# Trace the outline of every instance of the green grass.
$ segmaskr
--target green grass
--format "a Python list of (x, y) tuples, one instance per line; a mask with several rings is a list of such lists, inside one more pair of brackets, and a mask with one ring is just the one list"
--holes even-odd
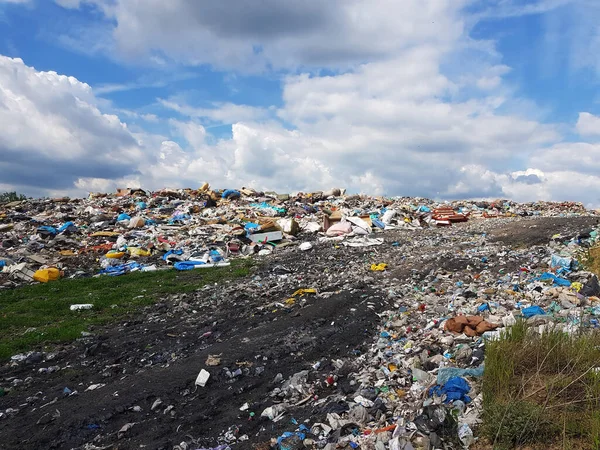
[(598, 256), (598, 252), (596, 247), (591, 249), (583, 250), (577, 254), (577, 259), (579, 263), (584, 269), (596, 274), (596, 275), (600, 277), (600, 259)]
[(600, 364), (600, 332), (582, 330), (579, 334), (569, 335), (557, 330), (550, 330), (540, 335), (527, 327), (526, 322), (518, 322), (515, 326), (504, 332), (499, 340), (486, 344), (485, 368), (483, 384), (484, 408), (481, 430), (483, 436), (496, 448), (512, 448), (523, 445), (539, 445), (560, 444), (560, 448), (600, 448), (600, 373), (595, 370)]
[[(106, 276), (82, 279), (64, 280), (0, 291), (0, 360), (4, 360), (17, 353), (39, 348), (50, 344), (74, 340), (91, 326), (105, 325), (136, 313), (143, 307), (154, 303), (167, 294), (193, 292), (208, 284), (244, 277), (249, 273), (252, 264), (251, 260), (234, 260), (230, 267), (205, 269), (181, 272), (171, 270), (143, 273), (133, 273), (118, 277)], [(91, 310), (70, 312), (70, 304), (92, 303), (95, 307)]]

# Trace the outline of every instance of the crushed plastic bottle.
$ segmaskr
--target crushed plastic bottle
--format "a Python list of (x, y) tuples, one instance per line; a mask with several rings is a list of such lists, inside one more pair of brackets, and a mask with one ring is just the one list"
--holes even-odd
[(472, 429), (466, 423), (459, 426), (458, 432), (458, 436), (460, 441), (465, 448), (469, 448), (475, 441)]

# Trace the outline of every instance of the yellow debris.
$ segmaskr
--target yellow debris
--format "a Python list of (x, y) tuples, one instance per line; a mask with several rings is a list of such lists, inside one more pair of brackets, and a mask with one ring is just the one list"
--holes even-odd
[(45, 269), (41, 269), (36, 271), (33, 276), (34, 280), (39, 282), (46, 283), (50, 281), (58, 280), (60, 278), (61, 274), (60, 270), (56, 268), (47, 268)]
[(317, 290), (313, 288), (309, 288), (307, 289), (299, 289), (292, 294), (292, 297), (300, 296), (304, 296), (306, 294), (316, 294), (317, 292)]
[(105, 254), (106, 258), (113, 259), (118, 259), (122, 258), (125, 254), (124, 252), (111, 252), (109, 253)]
[(150, 256), (152, 251), (144, 249), (136, 247), (129, 247), (128, 246), (127, 251), (132, 257), (143, 257)]
[(385, 263), (380, 263), (378, 264), (372, 264), (370, 270), (373, 271), (384, 271), (389, 266)]

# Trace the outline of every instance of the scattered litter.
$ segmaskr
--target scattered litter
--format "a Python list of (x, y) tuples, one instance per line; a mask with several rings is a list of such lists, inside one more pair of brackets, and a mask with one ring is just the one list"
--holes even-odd
[(209, 355), (205, 363), (208, 366), (218, 366), (221, 364), (221, 360), (220, 356), (222, 355)]
[(93, 304), (72, 304), (74, 305), (70, 305), (70, 310), (73, 311), (88, 310), (93, 308)]
[[(596, 214), (577, 203), (529, 203), (473, 201), (440, 202), (415, 198), (391, 198), (348, 195), (342, 190), (287, 195), (243, 189), (214, 190), (206, 183), (198, 190), (159, 190), (120, 189), (116, 194), (93, 194), (87, 199), (26, 200), (14, 206), (0, 205), (0, 286), (7, 288), (48, 281), (50, 290), (67, 278), (95, 276), (127, 276), (131, 273), (158, 270), (190, 271), (177, 277), (202, 280), (211, 278), (202, 269), (230, 266), (238, 257), (260, 260), (243, 279), (172, 292), (145, 306), (140, 316), (122, 318), (111, 330), (95, 325), (72, 343), (61, 344), (54, 354), (40, 351), (13, 355), (6, 363), (0, 389), (4, 395), (0, 418), (7, 430), (23, 427), (22, 417), (56, 432), (59, 423), (66, 445), (94, 450), (121, 438), (124, 445), (150, 446), (155, 423), (177, 419), (173, 450), (251, 448), (348, 448), (401, 449), (470, 447), (475, 442), (482, 401), (481, 389), (486, 345), (519, 320), (527, 320), (537, 331), (551, 325), (572, 334), (582, 327), (600, 328), (600, 282), (583, 265), (587, 251), (600, 256)], [(102, 415), (77, 424), (77, 431), (57, 418), (82, 398), (114, 404)], [(201, 353), (200, 370), (194, 384), (168, 379), (183, 371)], [(81, 295), (71, 311), (93, 308), (95, 298)], [(87, 443), (68, 440), (85, 433), (90, 436)], [(149, 297), (143, 286), (131, 296)], [(41, 326), (26, 335), (43, 332)]]
[(196, 380), (195, 383), (196, 385), (201, 387), (205, 387), (208, 380), (210, 376), (209, 372), (203, 369), (202, 369), (198, 375)]

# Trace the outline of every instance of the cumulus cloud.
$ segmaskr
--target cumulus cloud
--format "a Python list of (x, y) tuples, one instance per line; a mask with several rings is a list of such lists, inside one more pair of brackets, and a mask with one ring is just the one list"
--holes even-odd
[(196, 186), (207, 180), (218, 186), (250, 186), (265, 190), (277, 189), (285, 192), (310, 190), (317, 186), (332, 186), (337, 180), (335, 174), (331, 174), (327, 165), (317, 158), (312, 158), (307, 155), (307, 148), (312, 147), (314, 142), (294, 131), (287, 130), (277, 125), (247, 125), (239, 123), (232, 126), (232, 138), (220, 140), (215, 145), (209, 145), (204, 141), (205, 131), (201, 125), (187, 122), (176, 122), (175, 125), (185, 138), (187, 145), (183, 148), (173, 142), (166, 142), (162, 144), (161, 158), (158, 163), (148, 168), (147, 173), (157, 185), (173, 185), (175, 179), (178, 186)]
[(576, 128), (579, 134), (583, 136), (600, 136), (600, 117), (591, 114), (587, 112), (581, 112), (577, 121)]
[(0, 178), (6, 183), (27, 188), (50, 189), (72, 188), (75, 180), (82, 176), (105, 178), (114, 178), (138, 171), (138, 165), (145, 160), (141, 146), (126, 126), (117, 116), (102, 114), (98, 108), (90, 86), (73, 78), (51, 72), (40, 72), (26, 65), (22, 60), (0, 56), (0, 122), (2, 126), (0, 132)]
[[(266, 68), (327, 67), (331, 68), (350, 67), (366, 61), (386, 58), (417, 42), (446, 46), (461, 36), (464, 26), (459, 14), (467, 0), (438, 0), (434, 1), (408, 0), (401, 2), (393, 0), (344, 0), (291, 2), (276, 0), (249, 2), (242, 0), (213, 1), (209, 0), (148, 0), (141, 2), (134, 0), (83, 0), (79, 2), (67, 1), (69, 8), (84, 2), (97, 6), (114, 25), (111, 35), (105, 38), (116, 46), (114, 50), (127, 59), (156, 57), (157, 52), (169, 59), (190, 64), (208, 64), (220, 68), (260, 71)], [(58, 3), (65, 5), (65, 0)]]
[[(439, 199), (512, 197), (518, 200), (573, 199), (600, 205), (594, 193), (599, 186), (600, 144), (564, 141), (561, 124), (541, 123), (534, 114), (517, 113), (524, 102), (505, 86), (504, 77), (510, 70), (488, 44), (472, 40), (463, 12), (467, 0), (376, 0), (284, 2), (272, 0), (256, 3), (233, 0), (218, 2), (184, 0), (139, 2), (131, 0), (61, 0), (62, 5), (75, 8), (82, 2), (93, 3), (109, 18), (110, 44), (123, 55), (241, 70), (283, 69), (281, 107), (272, 109), (226, 102), (197, 106), (177, 96), (157, 100), (165, 111), (176, 112), (177, 119), (166, 120), (172, 134), (160, 137), (150, 132), (132, 132), (118, 117), (103, 114), (91, 88), (75, 79), (35, 70), (19, 60), (2, 59), (9, 68), (0, 72), (0, 105), (5, 106), (10, 127), (0, 129), (0, 150), (9, 156), (10, 164), (25, 164), (19, 157), (44, 158), (44, 169), (21, 185), (48, 185), (50, 189), (109, 190), (119, 185), (150, 187), (198, 186), (205, 180), (218, 187), (250, 186), (291, 192), (344, 186), (351, 192), (434, 197)], [(561, 5), (536, 2), (536, 8), (514, 9), (515, 2), (497, 1), (493, 7), (504, 9), (506, 15), (533, 14)], [(582, 112), (576, 127), (583, 137), (595, 134), (597, 117)], [(231, 137), (218, 139), (210, 135), (210, 123), (231, 124)], [(119, 116), (137, 118), (137, 113), (124, 110)]]
[(520, 183), (528, 185), (531, 185), (543, 183), (546, 179), (544, 174), (545, 173), (538, 169), (528, 169), (524, 171), (516, 171), (510, 174), (515, 183)]

